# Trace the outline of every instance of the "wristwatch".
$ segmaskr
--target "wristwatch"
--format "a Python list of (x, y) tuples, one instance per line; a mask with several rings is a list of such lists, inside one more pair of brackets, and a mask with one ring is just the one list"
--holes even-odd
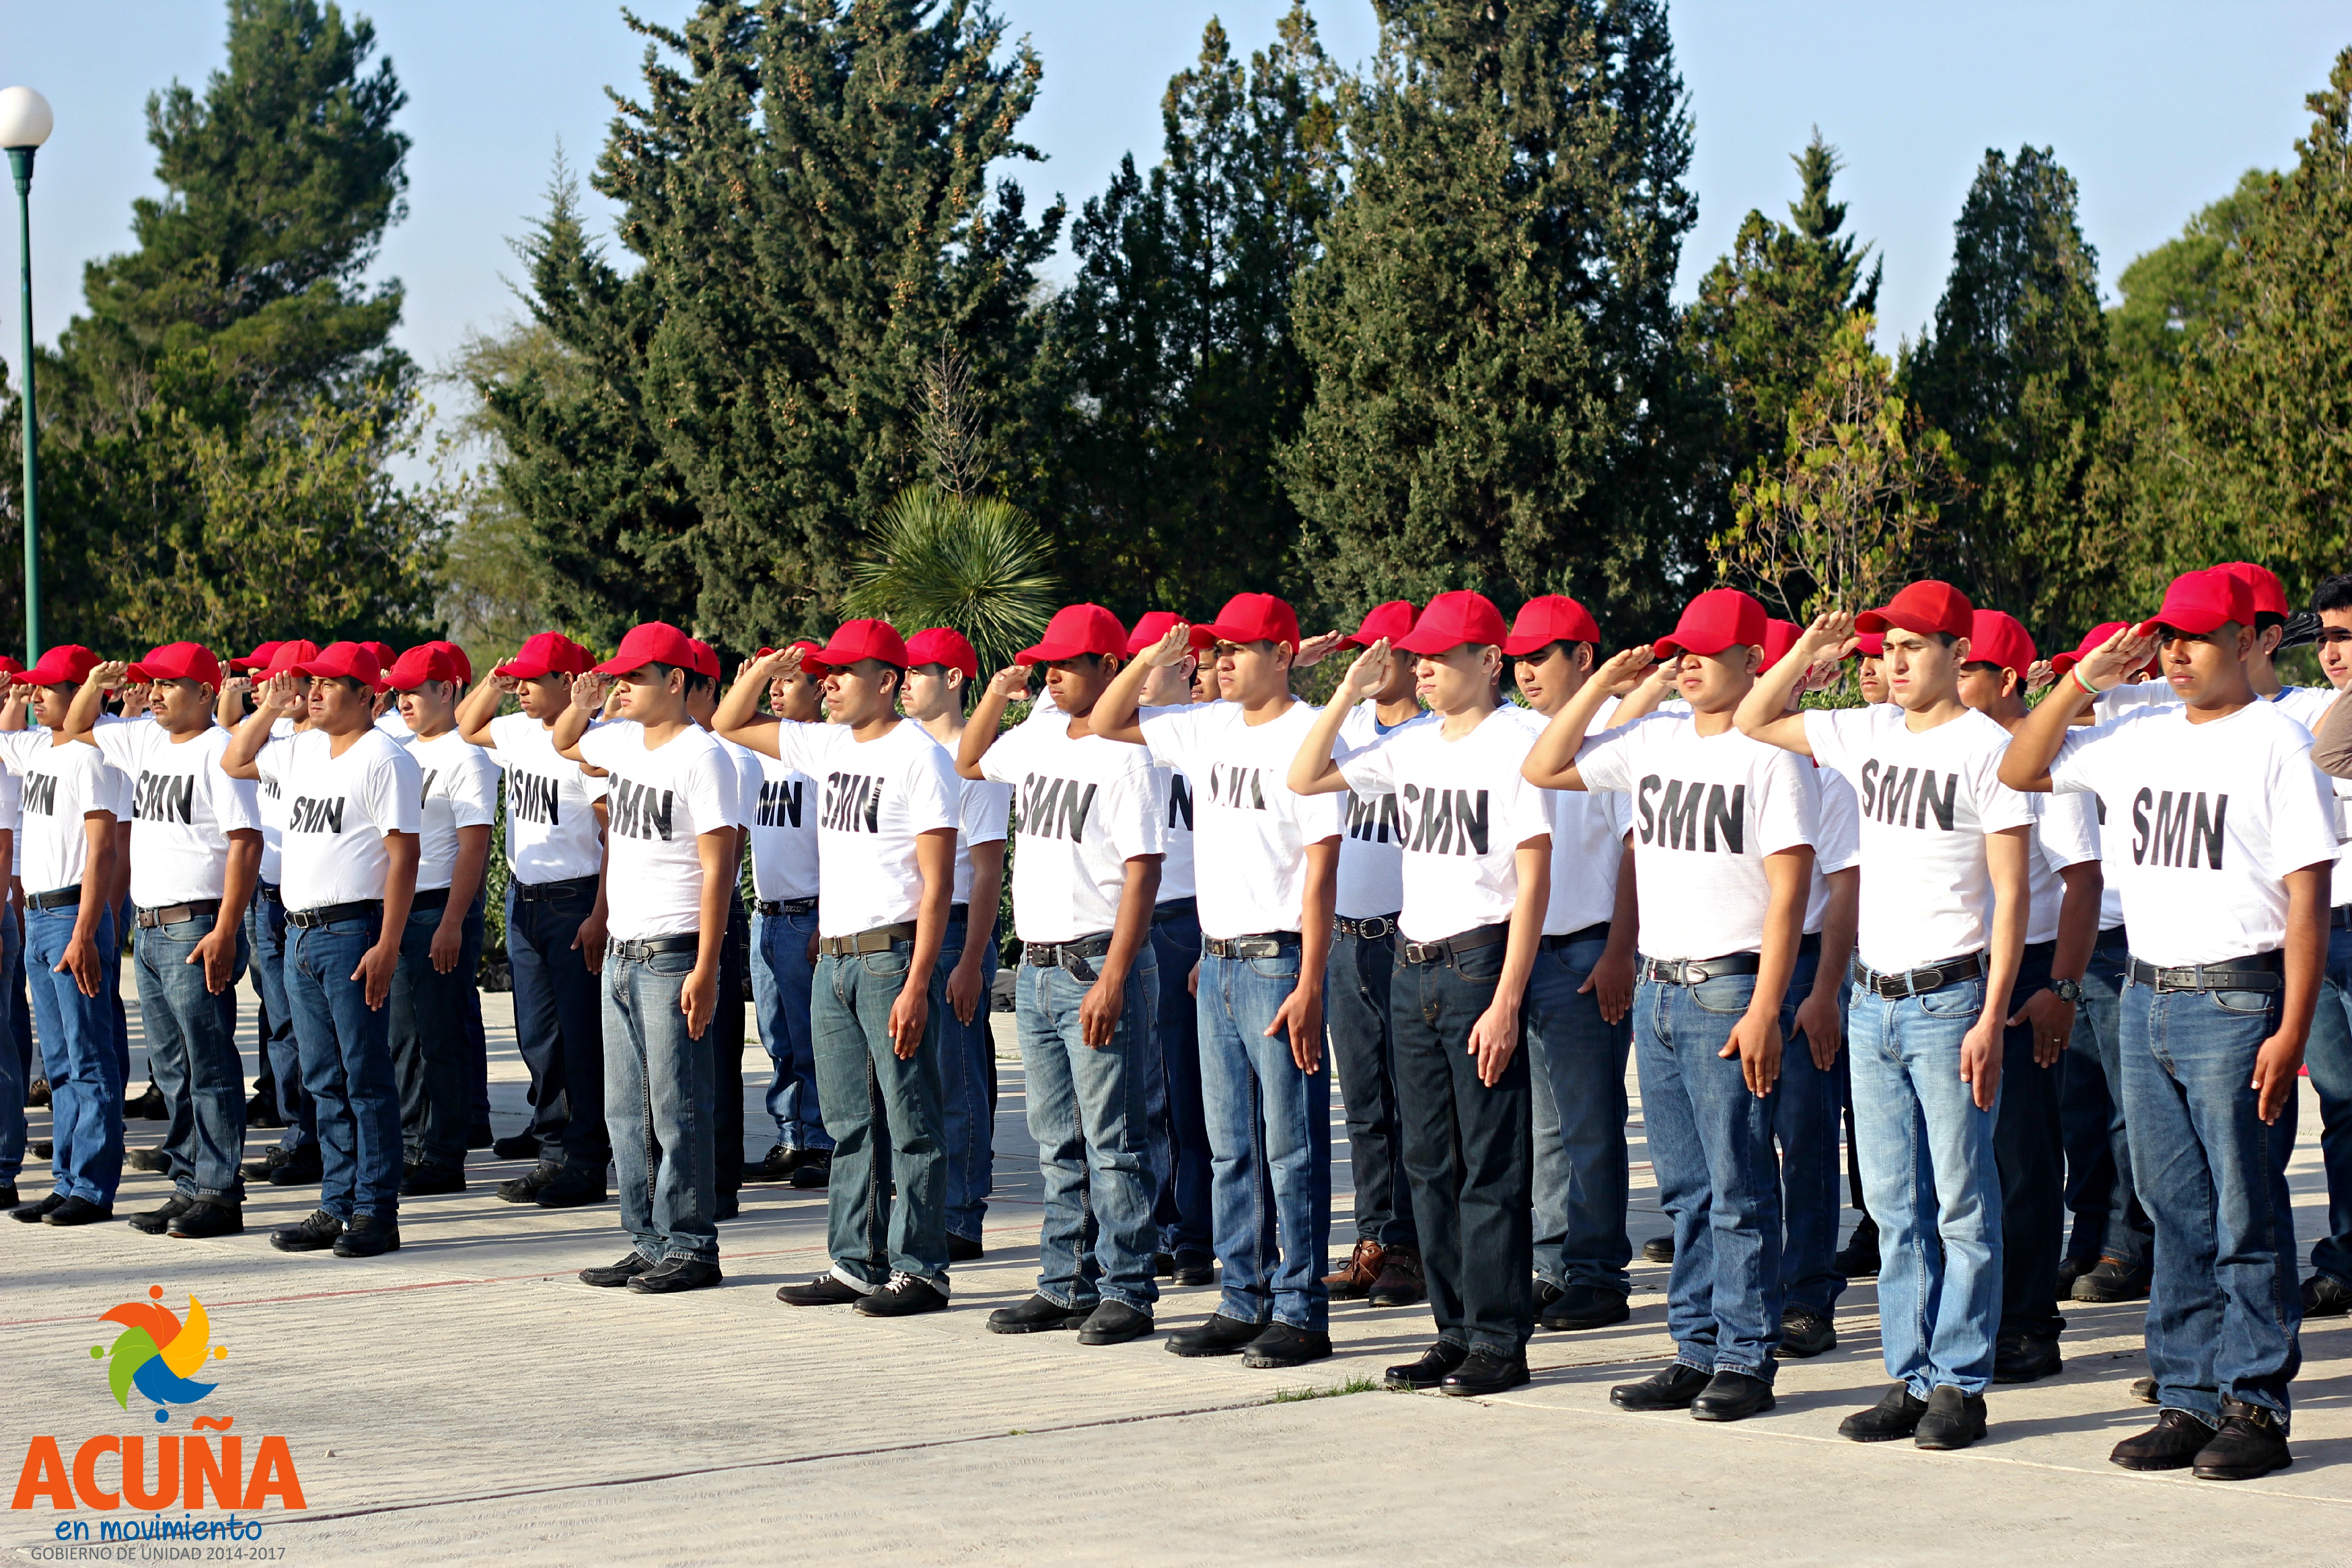
[(2051, 980), (2047, 988), (2057, 998), (2071, 1005), (2080, 1005), (2084, 994), (2080, 980), (2059, 978)]

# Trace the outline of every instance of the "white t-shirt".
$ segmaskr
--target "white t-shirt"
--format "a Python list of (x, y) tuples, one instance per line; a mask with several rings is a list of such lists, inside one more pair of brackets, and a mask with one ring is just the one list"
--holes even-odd
[(769, 902), (784, 902), (816, 898), (819, 890), (819, 854), (816, 826), (818, 792), (814, 778), (775, 759), (761, 756), (761, 786), (752, 816), (751, 837), (754, 887), (759, 900)]
[(20, 877), (22, 873), (24, 834), (22, 827), (23, 779), (12, 770), (0, 769), (0, 826), (12, 831), (10, 876)]
[[(1345, 822), (1338, 865), (1335, 911), (1339, 918), (1353, 920), (1395, 915), (1402, 905), (1402, 830), (1396, 795), (1364, 797), (1351, 790), (1340, 795)], [(1363, 750), (1385, 735), (1412, 726), (1438, 722), (1436, 715), (1424, 710), (1400, 725), (1383, 731), (1377, 720), (1374, 703), (1357, 703), (1341, 724), (1335, 746), (1335, 755)]]
[(823, 936), (843, 936), (916, 920), (923, 892), (915, 843), (920, 833), (960, 826), (961, 792), (952, 759), (918, 723), (903, 718), (881, 736), (861, 744), (847, 725), (780, 721), (774, 730), (780, 761), (819, 782), (817, 824), (821, 894), (818, 926)]
[(20, 844), (23, 849), (22, 880), (28, 896), (79, 885), (83, 878), (88, 848), (85, 817), (95, 811), (120, 820), (124, 812), (116, 775), (95, 748), (79, 744), (55, 745), (47, 728), (0, 733), (0, 764), (22, 777)]
[(1343, 779), (1359, 796), (1395, 795), (1402, 842), (1401, 931), (1412, 942), (1433, 942), (1510, 920), (1518, 891), (1516, 855), (1519, 847), (1549, 835), (1552, 825), (1539, 789), (1527, 783), (1520, 771), (1528, 743), (1521, 722), (1492, 712), (1467, 734), (1449, 742), (1440, 723), (1409, 724), (1336, 759)]
[(407, 750), (373, 728), (353, 739), (340, 758), (331, 754), (332, 737), (317, 729), (268, 741), (255, 760), (264, 784), (275, 783), (281, 795), (284, 816), (281, 896), (289, 911), (383, 899), (390, 860), (383, 837), (391, 833), (420, 834), (422, 772)]
[(1576, 761), (1579, 773), (1591, 787), (1624, 792), (1631, 803), (1633, 840), (1640, 897), (1639, 949), (1645, 956), (1664, 960), (1704, 959), (1759, 951), (1771, 893), (1764, 862), (1767, 856), (1815, 842), (1819, 828), (1819, 791), (1802, 757), (1731, 731), (1703, 738), (1692, 719), (1675, 713), (1653, 713), (1586, 742)]
[(760, 754), (733, 742), (719, 737), (720, 746), (735, 769), (734, 826), (748, 832), (757, 815), (763, 777)]
[(698, 841), (701, 835), (734, 828), (738, 783), (734, 766), (712, 733), (688, 723), (663, 745), (648, 749), (639, 724), (620, 721), (592, 727), (576, 748), (583, 761), (608, 773), (609, 866), (606, 876), (609, 936), (615, 941), (636, 941), (700, 932), (703, 877)]
[(422, 773), (420, 858), (416, 883), (418, 891), (450, 889), (453, 884), (460, 827), (490, 826), (495, 822), (499, 768), (486, 751), (468, 742), (454, 729), (432, 740), (411, 737), (407, 749)]
[(2339, 846), (2334, 799), (2325, 779), (2310, 763), (2308, 732), (2276, 707), (2258, 701), (2226, 718), (2191, 726), (2182, 706), (2147, 708), (2067, 735), (2050, 772), (2055, 790), (2096, 793), (2107, 809), (2103, 869), (2120, 890), (2133, 954), (2161, 968), (2221, 963), (2282, 947), (2288, 899), (2282, 879), (2289, 872), (2335, 859)]
[(2070, 867), (2100, 858), (2100, 842), (2093, 801), (2086, 795), (2029, 795), (2036, 815), (2028, 862), (2029, 886), (2029, 918), (2024, 940), (2030, 944), (2056, 940), (2065, 889), (2060, 872)]
[[(974, 877), (971, 851), (973, 845), (1005, 842), (1009, 835), (1009, 818), (1013, 792), (1009, 785), (987, 781), (961, 780), (960, 817), (952, 903), (967, 905), (971, 902)], [(993, 919), (994, 910), (972, 912), (972, 919)]]
[(980, 763), (985, 779), (1012, 786), (1019, 816), (1019, 840), (1014, 852), (1013, 899), (1016, 932), (1024, 942), (1064, 942), (1112, 931), (1132, 859), (1166, 853), (1165, 802), (1146, 748), (1094, 735), (1072, 739), (1066, 723), (1024, 724), (998, 737)]
[(594, 803), (606, 797), (608, 781), (590, 775), (553, 748), (551, 727), (523, 713), (495, 717), (488, 726), (493, 760), (504, 770), (507, 791), (507, 857), (515, 880), (535, 885), (597, 876), (604, 855), (593, 811)]
[(1998, 722), (1974, 710), (1927, 731), (1913, 733), (1898, 704), (1840, 710), (1807, 710), (1802, 714), (1807, 738), (1819, 763), (1844, 773), (1858, 796), (1863, 872), (1857, 948), (1863, 963), (1876, 971), (1897, 973), (1981, 951), (1990, 942), (1992, 896), (1984, 836), (2032, 823), (2035, 812), (2028, 798), (2000, 784), (1996, 773), (2011, 737)]
[(1806, 935), (1821, 934), (1824, 929), (1830, 891), (1827, 877), (1860, 863), (1859, 805), (1851, 784), (1837, 771), (1814, 764), (1808, 771), (1818, 795), (1820, 817), (1815, 844), (1813, 872), (1803, 928)]
[[(259, 881), (275, 889), (282, 882), (283, 832), (286, 819), (286, 804), (283, 793), (276, 780), (265, 774), (255, 784), (255, 795), (263, 838), (263, 848), (258, 874)], [(273, 739), (289, 737), (297, 732), (291, 718), (280, 718), (273, 722), (270, 732)]]
[(230, 832), (257, 830), (261, 826), (255, 784), (232, 778), (219, 765), (231, 734), (215, 724), (175, 744), (163, 726), (147, 718), (108, 717), (98, 720), (91, 735), (102, 757), (132, 783), (131, 895), (135, 905), (152, 909), (223, 896)]
[(375, 719), (373, 728), (395, 742), (406, 746), (415, 740), (414, 732), (395, 704)]
[(1193, 782), (1194, 845), (1213, 872), (1195, 886), (1202, 933), (1220, 940), (1301, 929), (1307, 846), (1337, 838), (1343, 829), (1343, 804), (1337, 795), (1299, 796), (1286, 785), (1287, 772), (1319, 710), (1295, 699), (1276, 717), (1252, 727), (1240, 703), (1223, 701), (1147, 710), (1140, 726), (1152, 759)]
[[(1625, 838), (1631, 821), (1628, 796), (1616, 792), (1538, 790), (1551, 823), (1550, 887), (1543, 934), (1564, 935), (1612, 920)], [(1522, 727), (1529, 749), (1549, 723), (1546, 716), (1532, 709), (1513, 704), (1497, 710)], [(1612, 698), (1595, 715), (1587, 734), (1605, 731), (1604, 717), (1616, 704)]]

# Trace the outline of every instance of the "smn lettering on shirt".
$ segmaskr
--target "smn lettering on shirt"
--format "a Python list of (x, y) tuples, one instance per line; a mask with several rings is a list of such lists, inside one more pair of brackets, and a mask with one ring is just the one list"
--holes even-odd
[(1179, 771), (1171, 774), (1167, 826), (1171, 829), (1181, 828), (1188, 833), (1193, 828), (1193, 800), (1190, 784), (1186, 775)]
[(1402, 842), (1404, 836), (1395, 795), (1386, 795), (1367, 798), (1351, 793), (1348, 796), (1347, 837), (1360, 841), (1380, 843)]
[[(1708, 853), (1724, 852), (1736, 856), (1744, 854), (1745, 783), (1734, 785), (1727, 793), (1722, 784), (1664, 779), (1651, 773), (1641, 780), (1636, 794), (1640, 841), (1672, 849)], [(1661, 798), (1654, 805), (1652, 795), (1663, 791)]]
[(1404, 816), (1410, 825), (1410, 836), (1404, 848), (1413, 853), (1483, 857), (1488, 852), (1490, 838), (1490, 793), (1483, 788), (1475, 792), (1406, 784), (1401, 792)]
[(518, 770), (510, 773), (508, 806), (510, 817), (553, 826), (560, 826), (560, 781), (551, 776)]
[(340, 835), (342, 831), (346, 797), (319, 798), (298, 795), (290, 805), (288, 830), (297, 833)]
[[(2143, 786), (2133, 798), (2133, 863), (2168, 868), (2198, 868), (2201, 856), (2206, 869), (2222, 868), (2227, 793), (2210, 798), (2205, 792), (2157, 792)], [(2148, 812), (2151, 805), (2156, 812), (2152, 827)]]
[(612, 781), (610, 831), (624, 837), (641, 839), (667, 841), (672, 838), (674, 793), (635, 783), (614, 774)]
[(853, 774), (836, 771), (827, 775), (824, 786), (823, 826), (835, 831), (877, 833), (882, 781), (877, 776)]
[(767, 779), (762, 781), (755, 824), (761, 827), (801, 826), (804, 781)]
[[(1864, 763), (1861, 771), (1861, 805), (1864, 816), (1895, 826), (1925, 830), (1931, 816), (1939, 829), (1948, 832), (1954, 830), (1958, 775), (1910, 767), (1902, 768), (1898, 778), (1896, 766), (1873, 759)], [(1942, 781), (1940, 796), (1937, 793), (1937, 779)]]
[(142, 770), (134, 789), (133, 816), (136, 820), (193, 823), (193, 801), (195, 780), (194, 774), (158, 774)]
[(21, 806), (25, 812), (43, 816), (53, 816), (58, 780), (56, 775), (35, 773), (26, 777)]
[(1075, 844), (1082, 844), (1087, 817), (1098, 785), (1032, 773), (1025, 776), (1022, 788), (1022, 830), (1024, 836), (1065, 838)]
[(1265, 770), (1257, 768), (1240, 768), (1218, 763), (1212, 764), (1209, 774), (1210, 797), (1213, 802), (1231, 809), (1263, 811), (1268, 809), (1265, 785)]

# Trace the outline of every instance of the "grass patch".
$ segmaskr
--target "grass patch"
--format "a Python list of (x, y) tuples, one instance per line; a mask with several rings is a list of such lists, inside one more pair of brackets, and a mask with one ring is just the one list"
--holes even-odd
[(1336, 1385), (1307, 1386), (1276, 1390), (1267, 1403), (1291, 1403), (1341, 1396), (1380, 1391), (1383, 1385), (1380, 1381), (1368, 1375), (1358, 1374)]

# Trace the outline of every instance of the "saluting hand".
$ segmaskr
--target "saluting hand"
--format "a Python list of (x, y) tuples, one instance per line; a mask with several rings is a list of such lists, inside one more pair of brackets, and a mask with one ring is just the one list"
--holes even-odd
[(1335, 629), (1312, 637), (1304, 638), (1297, 646), (1293, 657), (1293, 668), (1308, 668), (1319, 662), (1335, 649), (1348, 634)]
[(1342, 679), (1337, 700), (1351, 703), (1369, 698), (1386, 682), (1391, 645), (1389, 639), (1381, 637), (1364, 648), (1351, 663)]
[(1802, 654), (1809, 664), (1827, 652), (1835, 661), (1843, 661), (1857, 645), (1853, 615), (1840, 611), (1826, 611), (1815, 617), (1791, 649), (1791, 655)]
[(127, 661), (109, 660), (93, 667), (88, 679), (102, 690), (111, 691), (123, 685), (127, 678), (129, 667)]
[(571, 695), (572, 705), (593, 716), (603, 709), (612, 679), (591, 670), (576, 676), (572, 682)]
[(2071, 673), (2094, 689), (2104, 692), (2125, 681), (2135, 672), (2145, 667), (2156, 651), (2158, 640), (2153, 634), (2140, 637), (2137, 627), (2128, 622), (2078, 662)]
[(1024, 700), (1027, 695), (1027, 671), (1025, 668), (1016, 664), (1001, 668), (991, 679), (987, 694), (1007, 702)]

